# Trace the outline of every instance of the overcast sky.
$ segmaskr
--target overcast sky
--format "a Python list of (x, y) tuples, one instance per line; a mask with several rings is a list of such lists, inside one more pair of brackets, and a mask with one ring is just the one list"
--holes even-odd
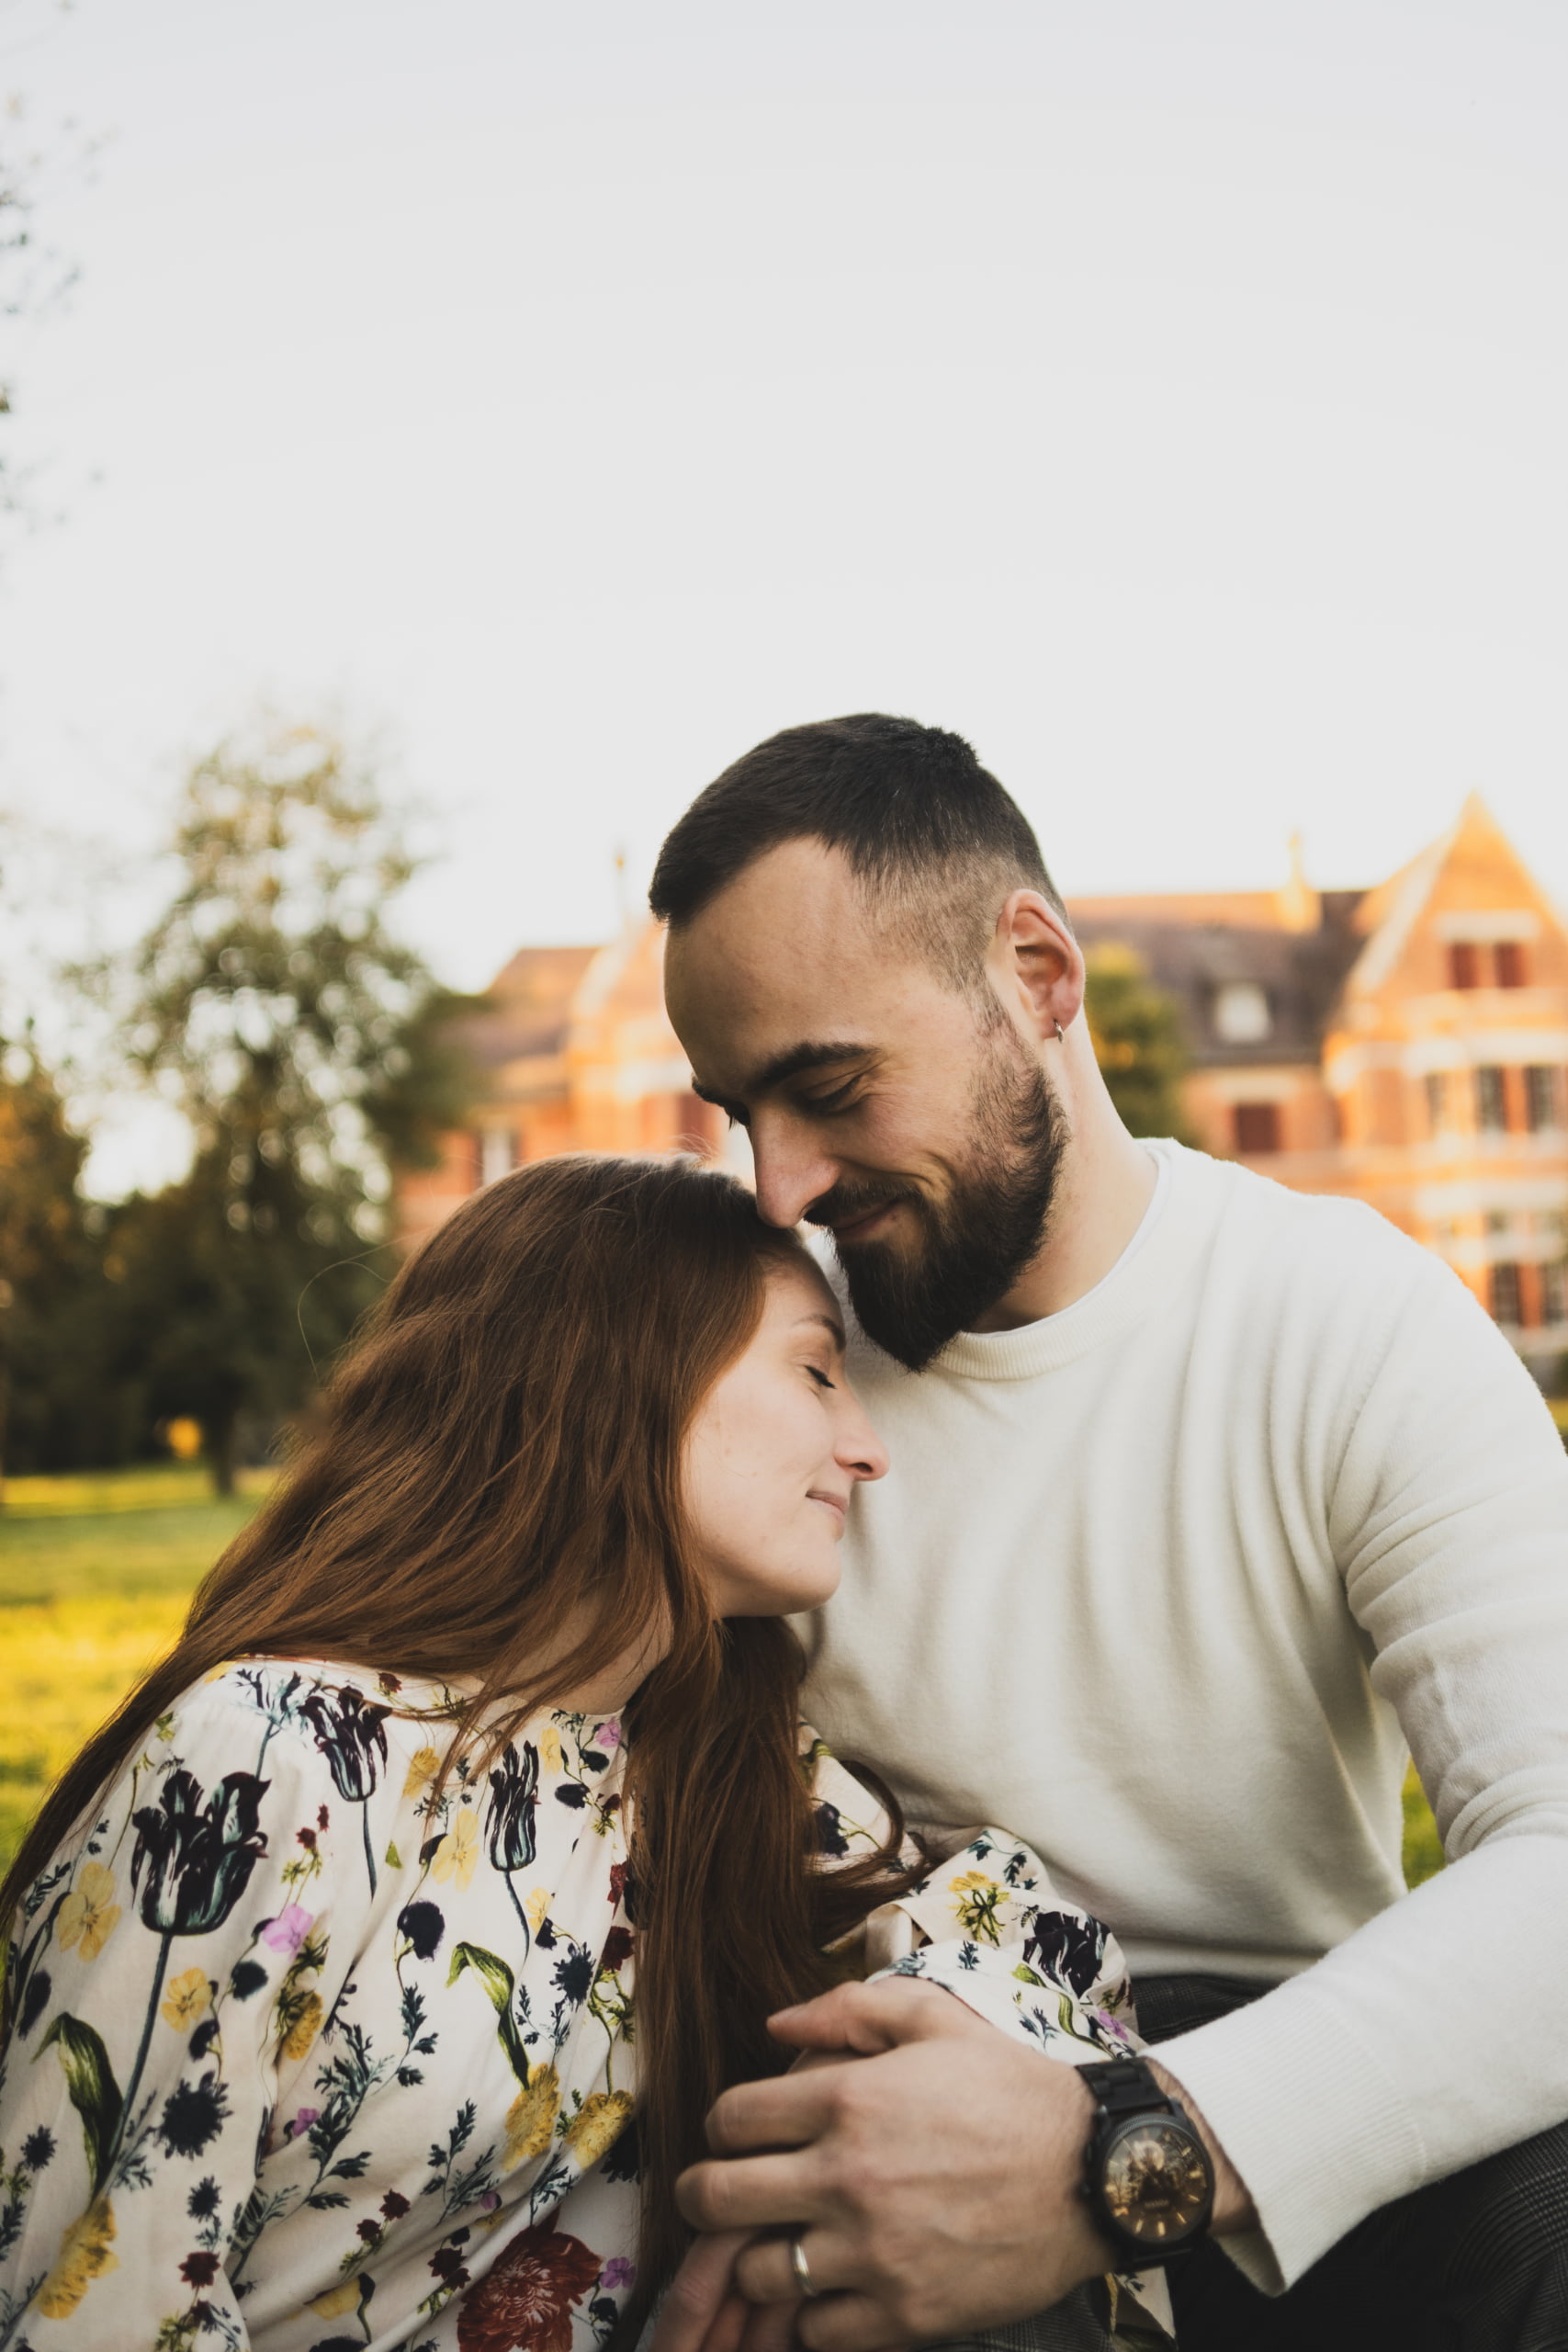
[(158, 838), (180, 763), (267, 695), (290, 711), (333, 706), (400, 748), (402, 775), (441, 811), (450, 853), (412, 914), (444, 974), (479, 983), (522, 941), (602, 936), (615, 920), (614, 851), (644, 878), (664, 825), (726, 760), (781, 724), (861, 707), (901, 710), (964, 731), (1029, 809), (1065, 889), (1258, 885), (1281, 877), (1293, 827), (1320, 882), (1372, 881), (1406, 859), (1479, 787), (1552, 888), (1568, 897), (1568, 12), (1558, 0), (662, 0), (546, 7), (529, 0), (81, 0), (74, 17), (0, 59), (42, 129), (65, 113), (114, 136), (91, 183), (55, 190), (44, 227), (83, 264), (73, 309), (21, 346), (12, 443), (47, 458), (62, 524), (12, 548), (0, 594), (0, 796), (132, 864)]

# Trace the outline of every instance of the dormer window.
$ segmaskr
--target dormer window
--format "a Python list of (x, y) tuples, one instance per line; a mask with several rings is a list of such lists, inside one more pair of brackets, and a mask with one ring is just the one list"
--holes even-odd
[(1253, 1045), (1269, 1037), (1272, 1028), (1271, 1010), (1266, 990), (1254, 981), (1239, 980), (1226, 982), (1217, 989), (1213, 1002), (1213, 1026), (1222, 1042), (1232, 1045)]

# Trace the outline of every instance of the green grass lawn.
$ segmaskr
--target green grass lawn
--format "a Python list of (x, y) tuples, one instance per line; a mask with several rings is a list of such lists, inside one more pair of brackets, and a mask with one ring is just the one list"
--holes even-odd
[[(269, 1474), (252, 1473), (241, 1496), (216, 1501), (198, 1467), (168, 1465), (74, 1477), (10, 1479), (0, 1521), (0, 1867), (8, 1860), (48, 1784), (144, 1668), (173, 1640), (194, 1587), (220, 1552), (254, 1512)], [(1404, 1792), (1406, 1877), (1413, 1885), (1441, 1867), (1442, 1858), (1431, 1815), (1413, 1774)]]
[(0, 1863), (7, 1862), (45, 1790), (88, 1734), (176, 1634), (191, 1593), (213, 1560), (255, 1510), (266, 1474), (246, 1482), (253, 1489), (226, 1501), (214, 1500), (200, 1468), (171, 1465), (77, 1477), (9, 1479), (0, 1529)]

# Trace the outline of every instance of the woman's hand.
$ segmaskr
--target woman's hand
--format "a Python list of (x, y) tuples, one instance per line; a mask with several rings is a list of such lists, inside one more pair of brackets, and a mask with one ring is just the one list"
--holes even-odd
[[(678, 2271), (660, 2307), (650, 2352), (786, 2352), (795, 2341), (795, 2315), (800, 2290), (792, 2276), (784, 2299), (776, 2303), (747, 2300), (736, 2283), (736, 2264), (747, 2249), (771, 2239), (787, 2245), (791, 2233), (731, 2229), (700, 2235)], [(791, 2075), (839, 2064), (863, 2053), (847, 2049), (805, 2049), (795, 2057)]]

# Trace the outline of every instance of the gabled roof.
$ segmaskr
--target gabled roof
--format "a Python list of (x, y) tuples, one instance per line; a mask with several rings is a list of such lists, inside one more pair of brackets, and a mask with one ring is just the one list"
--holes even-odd
[[(1362, 944), (1353, 921), (1360, 892), (1322, 893), (1318, 925), (1309, 932), (1286, 927), (1277, 915), (1274, 893), (1185, 894), (1136, 899), (1073, 901), (1069, 909), (1077, 934), (1086, 947), (1114, 942), (1134, 949), (1156, 983), (1179, 1004), (1192, 1057), (1202, 1067), (1238, 1067), (1316, 1061), (1331, 1010)], [(1225, 984), (1238, 980), (1262, 987), (1269, 1001), (1270, 1033), (1255, 1043), (1238, 1044), (1224, 1039), (1215, 1024), (1216, 1000)], [(1273, 919), (1257, 920), (1260, 909)]]
[[(1359, 923), (1367, 936), (1366, 946), (1349, 977), (1348, 986), (1358, 994), (1371, 994), (1386, 985), (1434, 899), (1441, 899), (1446, 876), (1456, 863), (1465, 866), (1469, 885), (1461, 906), (1450, 906), (1448, 914), (1529, 911), (1562, 930), (1562, 919), (1478, 794), (1470, 795), (1455, 824), (1390, 880), (1366, 895)], [(1488, 876), (1490, 888), (1483, 887), (1483, 900), (1499, 892), (1492, 905), (1477, 901), (1472, 896), (1476, 875)]]
[(455, 1020), (452, 1035), (481, 1066), (491, 1069), (515, 1060), (559, 1052), (564, 1046), (577, 989), (597, 950), (596, 946), (570, 946), (523, 948), (502, 968), (485, 993), (486, 1004)]

